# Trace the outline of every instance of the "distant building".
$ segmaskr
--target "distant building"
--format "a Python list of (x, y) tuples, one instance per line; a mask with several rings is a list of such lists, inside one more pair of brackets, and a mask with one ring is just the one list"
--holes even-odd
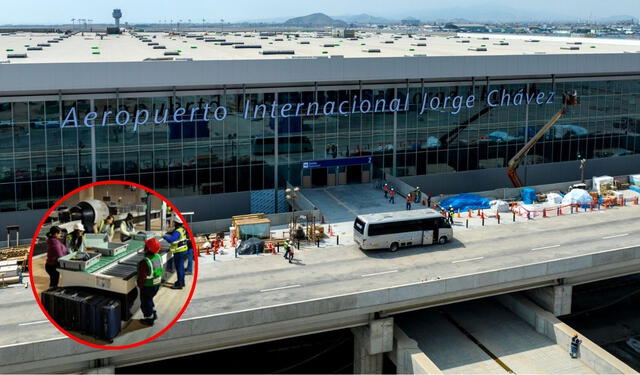
[(417, 19), (413, 18), (409, 18), (401, 20), (401, 24), (407, 26), (419, 26), (421, 25), (421, 21)]
[(356, 36), (355, 30), (351, 29), (345, 29), (347, 28), (343, 29), (340, 29), (336, 30), (335, 35), (335, 36), (343, 38), (355, 38)]

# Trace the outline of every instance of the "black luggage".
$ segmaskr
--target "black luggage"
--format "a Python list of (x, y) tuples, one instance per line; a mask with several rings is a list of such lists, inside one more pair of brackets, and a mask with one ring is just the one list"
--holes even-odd
[(84, 332), (92, 336), (98, 336), (99, 331), (102, 326), (101, 311), (100, 307), (108, 300), (106, 297), (100, 296), (94, 296), (84, 302), (83, 307), (83, 315), (86, 317), (83, 329)]
[(51, 317), (55, 320), (55, 302), (57, 294), (60, 292), (61, 288), (51, 288), (47, 290), (42, 292), (40, 297), (42, 304), (44, 308)]
[(112, 299), (107, 301), (101, 306), (102, 328), (97, 337), (110, 341), (120, 333), (122, 327), (121, 324), (121, 318), (122, 314), (120, 302)]
[(73, 291), (74, 292), (65, 295), (65, 307), (67, 318), (66, 324), (68, 329), (80, 332), (85, 331), (86, 317), (83, 311), (86, 301), (92, 298), (92, 295), (81, 291)]

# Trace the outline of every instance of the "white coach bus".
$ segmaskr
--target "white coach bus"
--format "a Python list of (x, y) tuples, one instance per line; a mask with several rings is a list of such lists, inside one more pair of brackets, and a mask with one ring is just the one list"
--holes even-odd
[(432, 209), (416, 210), (364, 215), (358, 216), (354, 223), (354, 240), (362, 250), (389, 248), (393, 253), (402, 247), (432, 244), (444, 244), (453, 237), (453, 230), (444, 216)]

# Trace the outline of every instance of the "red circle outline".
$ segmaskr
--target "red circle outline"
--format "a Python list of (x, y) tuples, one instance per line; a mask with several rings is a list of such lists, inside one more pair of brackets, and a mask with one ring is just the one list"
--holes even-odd
[(194, 250), (194, 260), (195, 269), (192, 286), (187, 299), (179, 312), (175, 317), (164, 329), (152, 336), (144, 340), (129, 345), (113, 346), (99, 345), (85, 341), (71, 334), (64, 329), (48, 314), (41, 301), (35, 286), (33, 271), (33, 256), (35, 245), (42, 227), (47, 219), (51, 214), (62, 202), (83, 190), (92, 187), (106, 185), (125, 185), (132, 186), (146, 191), (158, 197), (168, 204), (183, 222), (188, 223), (178, 209), (167, 198), (153, 190), (137, 183), (127, 181), (115, 180), (106, 181), (94, 182), (75, 189), (62, 197), (48, 210), (39, 223), (31, 242), (29, 254), (29, 277), (33, 294), (41, 310), (47, 318), (57, 329), (68, 337), (81, 344), (99, 349), (108, 350), (121, 350), (134, 348), (148, 343), (156, 339), (164, 334), (176, 323), (186, 310), (194, 294), (198, 276), (199, 268), (199, 264), (198, 257), (195, 253), (197, 250), (195, 240), (191, 228), (187, 225), (184, 226), (186, 229)]

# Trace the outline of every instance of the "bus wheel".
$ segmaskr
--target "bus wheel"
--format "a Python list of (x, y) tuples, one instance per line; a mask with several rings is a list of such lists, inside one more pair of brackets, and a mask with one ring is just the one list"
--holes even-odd
[(438, 243), (442, 245), (447, 243), (448, 239), (446, 236), (442, 236), (441, 238), (440, 236)]
[(390, 251), (392, 252), (396, 252), (398, 250), (399, 246), (397, 242), (395, 242), (390, 245)]

